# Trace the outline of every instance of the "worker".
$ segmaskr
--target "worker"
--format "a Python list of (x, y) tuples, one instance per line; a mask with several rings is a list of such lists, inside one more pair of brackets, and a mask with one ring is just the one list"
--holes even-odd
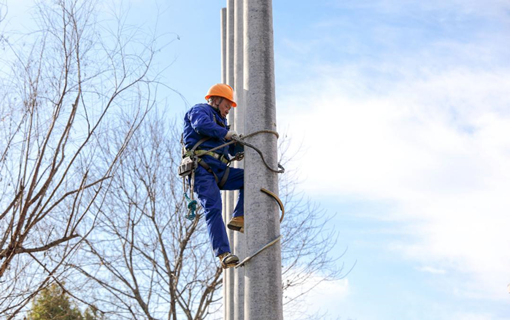
[(203, 208), (211, 245), (216, 257), (218, 257), (223, 268), (230, 268), (238, 264), (239, 260), (231, 251), (222, 215), (222, 203), (220, 190), (239, 190), (239, 197), (233, 213), (233, 217), (228, 224), (228, 228), (240, 232), (244, 232), (244, 169), (229, 168), (230, 157), (242, 154), (243, 146), (237, 142), (220, 148), (211, 152), (206, 151), (224, 144), (239, 136), (235, 131), (231, 130), (226, 118), (232, 107), (238, 106), (233, 98), (234, 94), (233, 88), (225, 84), (215, 84), (209, 90), (205, 97), (206, 103), (196, 104), (185, 114), (183, 140), (186, 150), (196, 149), (195, 154), (199, 156), (198, 166), (195, 170), (194, 190), (200, 203)]

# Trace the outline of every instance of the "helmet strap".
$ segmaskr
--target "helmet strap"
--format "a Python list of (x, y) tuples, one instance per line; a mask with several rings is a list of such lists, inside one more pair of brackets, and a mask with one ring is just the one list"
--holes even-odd
[(216, 97), (211, 97), (208, 102), (214, 109), (218, 110), (219, 106), (222, 102), (224, 99), (223, 97), (219, 97), (215, 96)]

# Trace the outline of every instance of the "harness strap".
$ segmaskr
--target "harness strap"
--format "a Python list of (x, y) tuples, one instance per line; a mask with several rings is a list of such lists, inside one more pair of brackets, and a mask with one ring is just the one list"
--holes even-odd
[(192, 155), (199, 157), (206, 155), (210, 156), (226, 164), (227, 164), (230, 162), (224, 155), (213, 152), (206, 150), (197, 150), (193, 153), (191, 150), (185, 152), (184, 156), (194, 156)]
[(220, 189), (224, 186), (228, 178), (230, 170), (230, 167), (227, 166), (227, 167), (221, 181), (218, 179), (218, 177), (211, 168), (203, 159), (199, 158), (198, 160), (198, 164), (202, 166), (203, 168), (214, 176), (216, 183)]
[(229, 175), (230, 169), (230, 168), (228, 165), (223, 176), (219, 184), (218, 185), (219, 188), (221, 189), (223, 187), (227, 180)]
[(192, 149), (185, 153), (191, 153), (191, 155), (193, 155), (195, 151), (198, 147), (199, 146), (206, 141), (212, 138), (210, 137), (205, 137), (203, 138), (196, 143), (192, 148)]
[(208, 164), (200, 158), (198, 160), (198, 164), (202, 166), (205, 170), (212, 174), (213, 174), (214, 177), (217, 184), (218, 184), (219, 180), (217, 176)]

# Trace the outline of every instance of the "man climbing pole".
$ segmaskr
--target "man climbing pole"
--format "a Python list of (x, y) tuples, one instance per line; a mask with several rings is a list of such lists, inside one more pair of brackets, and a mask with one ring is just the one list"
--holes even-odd
[(238, 200), (233, 213), (233, 217), (228, 224), (228, 229), (244, 232), (244, 169), (230, 168), (231, 155), (239, 158), (244, 148), (239, 142), (221, 146), (238, 137), (237, 133), (229, 128), (226, 117), (231, 109), (237, 106), (233, 98), (234, 92), (232, 88), (225, 84), (215, 84), (209, 90), (205, 98), (207, 103), (196, 104), (185, 114), (184, 121), (183, 143), (186, 150), (184, 156), (195, 157), (198, 161), (193, 175), (188, 176), (189, 181), (194, 178), (194, 189), (203, 208), (211, 245), (223, 268), (230, 268), (238, 264), (239, 260), (231, 251), (222, 215), (222, 204), (220, 190), (240, 190)]

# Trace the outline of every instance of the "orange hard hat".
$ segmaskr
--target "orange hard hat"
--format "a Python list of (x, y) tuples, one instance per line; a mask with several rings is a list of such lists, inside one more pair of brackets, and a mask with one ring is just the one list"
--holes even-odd
[(216, 96), (224, 98), (232, 102), (232, 106), (236, 108), (237, 105), (233, 98), (234, 94), (233, 88), (227, 84), (223, 84), (219, 83), (221, 84), (216, 84), (211, 87), (205, 97), (206, 100), (213, 96)]

